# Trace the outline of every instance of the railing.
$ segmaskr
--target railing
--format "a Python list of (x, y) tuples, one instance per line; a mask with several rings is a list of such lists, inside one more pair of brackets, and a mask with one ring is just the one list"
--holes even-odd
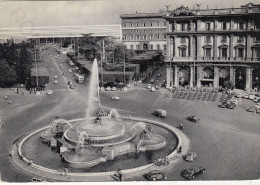
[(260, 58), (254, 58), (238, 57), (175, 57), (171, 55), (170, 57), (168, 56), (166, 57), (166, 61), (171, 61), (172, 59), (172, 62), (181, 61), (246, 61), (248, 59), (252, 61), (260, 61)]

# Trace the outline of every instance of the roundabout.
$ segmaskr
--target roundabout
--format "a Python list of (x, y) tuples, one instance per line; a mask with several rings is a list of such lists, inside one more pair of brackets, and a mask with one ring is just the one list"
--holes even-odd
[[(60, 161), (56, 160), (58, 159), (57, 149), (52, 150), (44, 144), (45, 140), (42, 139), (42, 143), (38, 143), (43, 150), (36, 154), (37, 149), (28, 147), (35, 142), (39, 142), (39, 136), (42, 137), (42, 133), (50, 130), (51, 126), (46, 127), (39, 129), (23, 138), (21, 141), (14, 144), (10, 154), (14, 163), (25, 171), (35, 175), (39, 175), (51, 180), (72, 181), (98, 181), (107, 180), (105, 181), (113, 180), (112, 176), (117, 172), (117, 166), (116, 164), (122, 160), (131, 160), (135, 163), (131, 169), (126, 167), (121, 169), (121, 173), (124, 174), (124, 179), (130, 178), (148, 173), (152, 170), (165, 170), (171, 167), (180, 159), (182, 155), (186, 153), (188, 149), (189, 141), (187, 137), (181, 132), (179, 130), (164, 123), (143, 119), (137, 118), (121, 117), (120, 119), (128, 123), (136, 124), (145, 123), (151, 125), (152, 129), (156, 134), (162, 130), (166, 133), (173, 135), (169, 138), (165, 139), (166, 143), (154, 144), (159, 148), (153, 148), (157, 152), (152, 152), (153, 157), (149, 160), (144, 160), (144, 152), (147, 156), (147, 152), (143, 147), (142, 151), (135, 148), (134, 153), (137, 155), (131, 155), (127, 154), (118, 156), (114, 159), (106, 159), (106, 160), (99, 158), (99, 160), (103, 162), (97, 166), (93, 164), (93, 157), (91, 161), (81, 161), (87, 158), (83, 157), (86, 154), (91, 155), (87, 152), (85, 147), (79, 147), (77, 155), (74, 153), (65, 155), (65, 161), (60, 154)], [(166, 158), (169, 162), (169, 166), (159, 166), (155, 165), (154, 161), (158, 156)], [(72, 126), (87, 119), (83, 118), (82, 119), (70, 120), (68, 121)], [(177, 153), (177, 149), (182, 145), (182, 154)], [(123, 146), (124, 150), (127, 145), (118, 144), (111, 144), (114, 146)], [(166, 150), (166, 155), (162, 156), (160, 150)], [(51, 166), (48, 161), (49, 160), (53, 163), (55, 160), (55, 165)], [(170, 142), (174, 137), (176, 142)], [(132, 143), (134, 146), (134, 140), (126, 143)], [(88, 162), (90, 162), (93, 166), (89, 166)], [(102, 146), (103, 149), (108, 147), (106, 146)], [(104, 168), (110, 171), (103, 171)], [(168, 145), (164, 149), (163, 145)], [(71, 151), (74, 151), (78, 148), (75, 148)], [(107, 168), (107, 166), (112, 166), (111, 168)], [(33, 158), (34, 155), (38, 158)], [(107, 165), (107, 160), (110, 160)], [(95, 146), (99, 148), (101, 146)], [(166, 148), (172, 148), (170, 150)], [(94, 152), (96, 156), (98, 154)], [(77, 159), (75, 161), (75, 155)], [(78, 147), (76, 143), (76, 147)]]

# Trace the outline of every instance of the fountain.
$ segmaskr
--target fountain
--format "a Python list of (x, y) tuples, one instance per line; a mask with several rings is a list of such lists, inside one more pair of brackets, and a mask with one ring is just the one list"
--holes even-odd
[[(48, 173), (59, 173), (61, 167), (76, 172), (102, 172), (107, 169), (116, 170), (117, 165), (126, 162), (129, 164), (123, 166), (124, 169), (135, 168), (139, 171), (138, 167), (144, 165), (148, 165), (157, 157), (173, 156), (176, 147), (180, 144), (176, 135), (174, 128), (162, 123), (138, 118), (121, 117), (115, 109), (111, 109), (109, 113), (105, 113), (101, 108), (99, 91), (98, 66), (96, 58), (93, 63), (92, 71), (90, 79), (87, 106), (85, 118), (78, 118), (74, 120), (68, 120), (57, 118), (53, 120), (50, 126), (40, 129), (28, 135), (19, 143), (17, 152), (23, 162), (36, 161), (37, 165), (30, 162), (30, 166), (37, 166), (36, 170), (41, 170), (45, 171), (49, 168)], [(38, 145), (38, 139), (40, 136), (42, 143), (46, 144), (52, 148), (48, 151), (44, 145)], [(96, 97), (98, 100), (98, 107), (95, 101)], [(60, 162), (58, 162), (57, 155), (60, 156)], [(96, 117), (91, 116), (97, 111)], [(125, 159), (119, 163), (119, 162), (121, 158)], [(35, 146), (32, 151), (31, 146)], [(55, 162), (51, 162), (53, 159)], [(28, 158), (33, 160), (28, 160)]]

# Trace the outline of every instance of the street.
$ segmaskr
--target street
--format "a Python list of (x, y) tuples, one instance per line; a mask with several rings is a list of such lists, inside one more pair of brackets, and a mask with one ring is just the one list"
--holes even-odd
[[(173, 181), (181, 181), (186, 180), (179, 175), (181, 170), (192, 167), (204, 166), (206, 169), (206, 173), (199, 176), (194, 180), (251, 180), (260, 178), (260, 170), (259, 166), (260, 162), (260, 126), (259, 122), (260, 114), (255, 115), (244, 110), (254, 104), (251, 100), (243, 99), (242, 104), (234, 109), (222, 109), (218, 107), (219, 102), (209, 102), (186, 100), (167, 98), (162, 95), (168, 91), (162, 89), (152, 92), (145, 88), (147, 84), (141, 84), (136, 87), (132, 87), (127, 91), (101, 91), (101, 107), (105, 109), (116, 108), (120, 114), (125, 116), (129, 115), (154, 120), (159, 120), (175, 127), (182, 123), (184, 127), (184, 132), (190, 140), (190, 151), (197, 153), (198, 157), (194, 162), (187, 162), (182, 160), (175, 166), (167, 172), (169, 175), (167, 180)], [(56, 115), (66, 119), (74, 119), (80, 117), (84, 117), (86, 113), (87, 95), (87, 88), (86, 84), (77, 84), (74, 80), (73, 74), (69, 72), (70, 67), (67, 62), (62, 63), (63, 69), (60, 69), (61, 61), (65, 61), (66, 55), (61, 54), (55, 59), (57, 54), (53, 47), (42, 54), (43, 64), (49, 69), (50, 77), (50, 82), (46, 88), (55, 91), (51, 96), (42, 91), (40, 95), (30, 94), (26, 91), (24, 96), (20, 95), (11, 105), (5, 105), (2, 111), (2, 119), (5, 123), (5, 129), (0, 133), (1, 147), (0, 169), (2, 180), (10, 182), (28, 182), (32, 178), (33, 174), (27, 174), (13, 164), (8, 154), (13, 142), (18, 138), (33, 131), (49, 124)], [(167, 110), (167, 117), (163, 119), (155, 117), (151, 114), (155, 108), (161, 108)], [(202, 120), (198, 123), (193, 123), (185, 119), (189, 115), (196, 115)], [(72, 81), (75, 85), (75, 89), (69, 89), (67, 85), (67, 81)], [(4, 93), (14, 93), (10, 90), (0, 94), (1, 96), (1, 102), (4, 101)], [(119, 95), (120, 101), (115, 101), (110, 98), (114, 95)], [(56, 74), (58, 77), (58, 84), (52, 83)], [(146, 180), (142, 177), (136, 177), (129, 180)], [(64, 71), (65, 76), (61, 75)]]

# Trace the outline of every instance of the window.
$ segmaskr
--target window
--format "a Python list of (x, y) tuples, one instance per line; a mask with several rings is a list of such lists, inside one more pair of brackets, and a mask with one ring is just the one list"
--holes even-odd
[(227, 23), (225, 22), (223, 22), (223, 30), (227, 30)]
[(146, 23), (143, 23), (143, 26), (146, 27)]
[(123, 37), (125, 41), (127, 38), (127, 36), (125, 35)]
[(206, 30), (210, 30), (210, 23), (206, 23)]
[(147, 38), (146, 34), (145, 36), (144, 34), (143, 39), (146, 40)]
[(133, 45), (131, 45), (130, 48), (133, 49)]
[(124, 22), (123, 27), (127, 27), (126, 22), (125, 24)]
[(150, 24), (151, 28), (153, 25), (151, 22)]
[(256, 57), (259, 58), (260, 58), (260, 49), (256, 49)]
[(244, 42), (244, 37), (242, 36), (238, 36), (238, 38), (237, 42), (240, 43)]
[(210, 36), (206, 36), (205, 39), (205, 43), (211, 43), (211, 39)]
[(222, 57), (227, 57), (227, 48), (222, 48)]
[(166, 26), (166, 22), (164, 22), (164, 26)]
[(130, 35), (130, 40), (133, 40), (133, 35)]
[(166, 45), (163, 45), (164, 52), (165, 50), (166, 52), (167, 47), (166, 49)]
[(160, 45), (157, 45), (157, 50), (160, 50)]
[(160, 23), (158, 21), (157, 26), (160, 26)]
[(206, 57), (210, 58), (211, 56), (211, 48), (205, 48), (205, 57)]
[(260, 41), (260, 35), (258, 35), (255, 37), (255, 41), (253, 41), (259, 43)]
[(158, 33), (157, 37), (158, 41), (160, 39), (160, 35)]
[(150, 49), (153, 50), (153, 45), (150, 45)]
[(181, 37), (181, 43), (185, 43), (186, 41), (185, 37)]
[(222, 36), (222, 40), (221, 41), (222, 43), (226, 43), (227, 41), (227, 37), (226, 36)]
[(164, 39), (166, 39), (166, 35), (164, 35)]
[(140, 50), (140, 45), (135, 46), (137, 47), (137, 50)]
[(130, 27), (133, 27), (133, 23), (130, 23)]
[(140, 39), (139, 35), (136, 35), (136, 40), (139, 40)]
[(245, 49), (241, 48), (238, 48), (238, 57), (243, 57), (243, 50)]
[(152, 40), (152, 35), (149, 35), (149, 39)]
[(185, 23), (181, 24), (181, 31), (185, 31), (185, 24), (183, 24)]
[(239, 22), (239, 30), (243, 30), (244, 29), (244, 25), (243, 22)]
[(180, 57), (186, 57), (186, 48), (180, 48)]
[(136, 26), (137, 27), (139, 27), (139, 23), (137, 21)]

